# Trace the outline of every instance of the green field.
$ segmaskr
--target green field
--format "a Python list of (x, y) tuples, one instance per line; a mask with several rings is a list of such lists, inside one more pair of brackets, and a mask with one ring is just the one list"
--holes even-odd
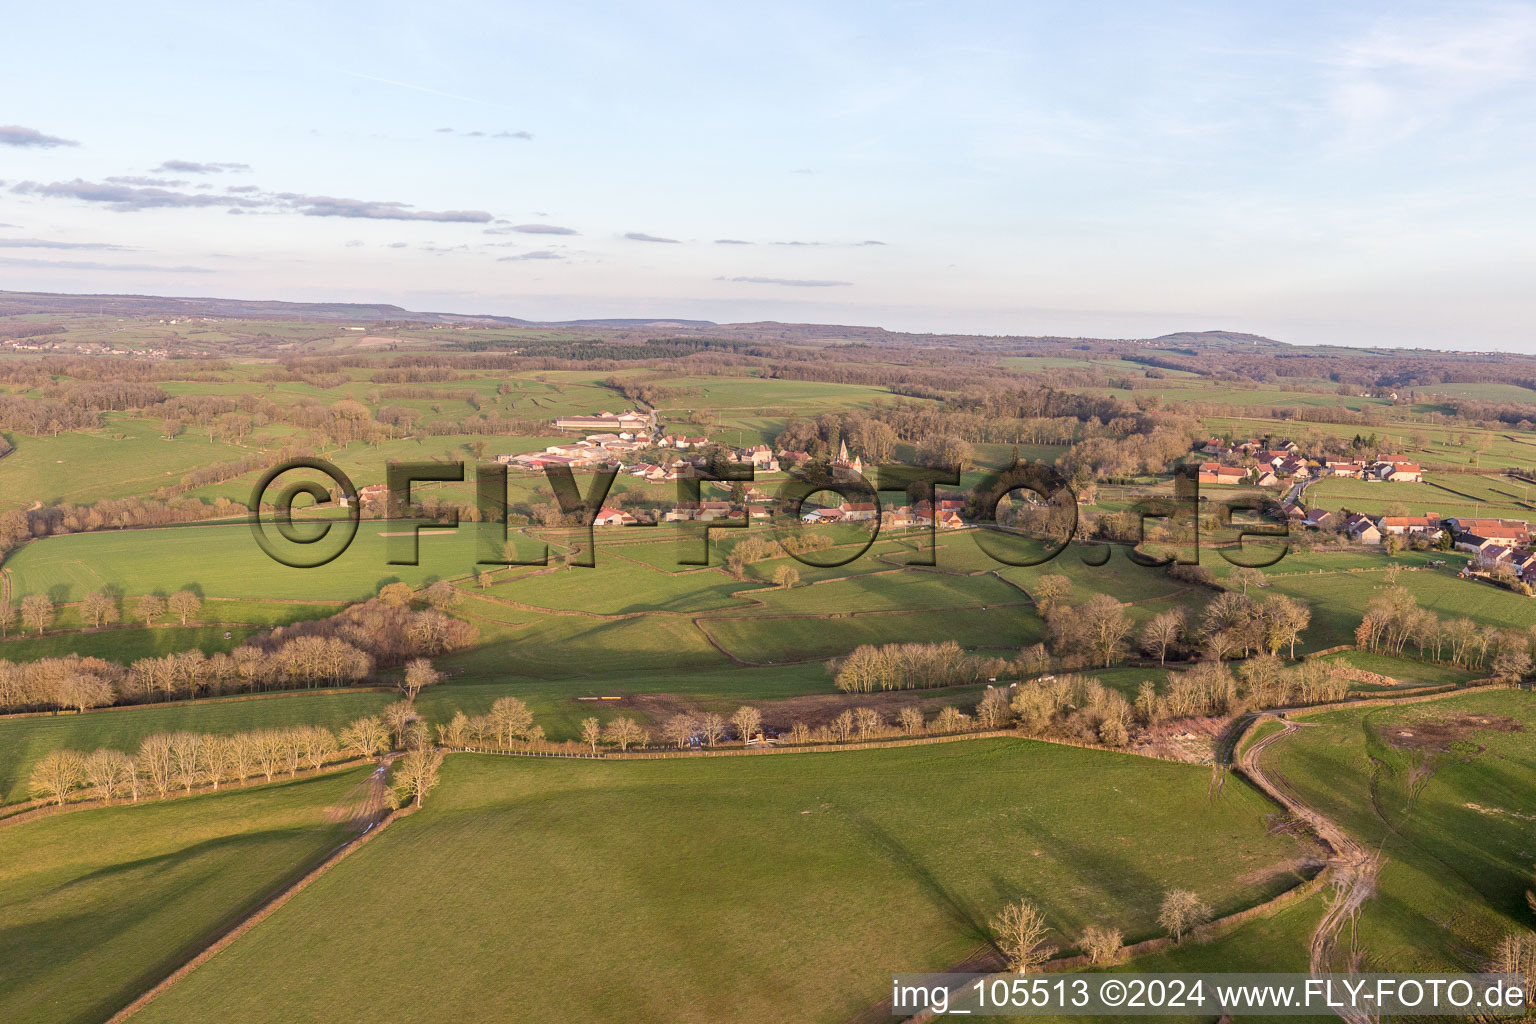
[(1478, 970), (1498, 938), (1516, 927), (1531, 926), (1524, 893), (1531, 885), (1531, 822), (1536, 815), (1536, 748), (1529, 733), (1536, 728), (1536, 699), (1522, 691), (1490, 691), (1396, 708), (1353, 709), (1306, 717), (1301, 731), (1277, 741), (1261, 755), (1292, 792), (1342, 825), (1353, 837), (1384, 856), (1376, 897), (1365, 903), (1359, 926), (1360, 941), (1374, 970)]
[[(298, 601), (361, 600), (373, 595), (385, 583), (402, 580), (415, 585), (474, 573), (479, 552), (476, 530), (467, 525), (452, 533), (428, 533), (419, 538), (418, 566), (388, 564), (395, 551), (409, 558), (409, 536), (386, 536), (411, 530), (409, 522), (364, 520), (352, 545), (330, 564), (310, 569), (291, 568), (268, 557), (253, 538), (249, 524), (239, 524), (77, 534), (46, 539), (28, 544), (6, 561), (15, 594), (47, 593), (56, 601), (78, 601), (88, 593), (113, 585), (129, 596), (194, 588), (206, 596), (257, 599), (277, 597)], [(523, 537), (531, 557), (534, 546)]]
[(160, 421), (111, 414), (101, 431), (67, 432), (52, 436), (5, 435), (17, 450), (0, 462), (0, 512), (32, 506), (32, 502), (90, 504), (106, 499), (145, 494), (179, 481), (185, 473), (214, 463), (235, 461), (255, 454), (254, 450), (224, 443), (190, 431), (167, 441)]
[(96, 1024), (121, 1008), (309, 868), (350, 833), (347, 822), (329, 820), (325, 809), (342, 802), (367, 779), (367, 769), (239, 791), (65, 814), (0, 830), (0, 995), (0, 1019), (31, 1024)]
[(346, 693), (276, 694), (237, 699), (184, 701), (167, 704), (95, 710), (82, 715), (73, 713), (0, 718), (0, 804), (27, 799), (31, 767), (42, 754), (54, 749), (70, 749), (83, 752), (110, 747), (132, 754), (145, 736), (161, 732), (187, 731), (210, 734), (229, 734), (242, 731), (305, 724), (321, 725), (336, 730), (356, 718), (376, 712), (396, 697), (388, 693), (359, 691)]
[(509, 1018), (580, 1021), (844, 1020), (883, 996), (888, 968), (939, 969), (957, 963), (984, 941), (986, 919), (1004, 902), (1027, 894), (1069, 939), (1091, 921), (1114, 922), (1135, 939), (1155, 933), (1155, 905), (1166, 886), (1192, 886), (1224, 913), (1272, 895), (1298, 881), (1288, 863), (1302, 848), (1264, 828), (1271, 806), (1253, 790), (1231, 781), (1211, 798), (1208, 769), (1019, 741), (973, 741), (928, 747), (750, 758), (584, 764), (459, 755), (449, 759), (442, 787), (423, 811), (400, 822), (144, 1011), (145, 1022), (200, 1021), (212, 1005), (229, 1024), (280, 1019), (373, 1020), (378, 1012), (378, 967), (369, 933), (380, 909), (411, 923), (409, 943), (432, 952), (432, 969), (417, 972), (389, 995), (389, 1019), (399, 1022)]

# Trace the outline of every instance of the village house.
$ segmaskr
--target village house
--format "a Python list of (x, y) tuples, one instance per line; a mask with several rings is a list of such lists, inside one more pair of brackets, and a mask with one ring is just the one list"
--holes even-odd
[(1330, 511), (1318, 508), (1310, 509), (1302, 520), (1303, 525), (1311, 529), (1330, 529), (1338, 525), (1338, 518)]
[(1377, 521), (1377, 525), (1384, 535), (1407, 536), (1421, 536), (1431, 540), (1439, 536), (1442, 532), (1438, 515), (1427, 514), (1422, 516), (1383, 516)]
[(609, 507), (602, 507), (593, 521), (593, 526), (613, 526), (632, 525), (638, 520), (630, 513)]
[(1530, 544), (1530, 532), (1528, 523), (1524, 521), (1488, 518), (1448, 517), (1441, 522), (1457, 537), (1457, 547), (1463, 549), (1462, 542), (1473, 536), (1479, 541), (1489, 539), (1513, 547), (1524, 547)]
[(1358, 512), (1348, 517), (1344, 523), (1344, 528), (1351, 538), (1359, 543), (1371, 545), (1379, 544), (1383, 538), (1378, 526), (1368, 517)]
[(1204, 484), (1234, 485), (1243, 483), (1248, 476), (1249, 471), (1241, 467), (1220, 465), (1216, 463), (1203, 463), (1199, 466), (1198, 477), (1198, 482)]
[(755, 469), (770, 472), (777, 472), (780, 468), (780, 462), (774, 455), (771, 448), (763, 443), (744, 450), (741, 454), (742, 459), (751, 463)]
[(1379, 479), (1391, 482), (1422, 482), (1422, 470), (1418, 465), (1411, 463), (1400, 463), (1381, 461), (1374, 464), (1371, 468), (1371, 472)]

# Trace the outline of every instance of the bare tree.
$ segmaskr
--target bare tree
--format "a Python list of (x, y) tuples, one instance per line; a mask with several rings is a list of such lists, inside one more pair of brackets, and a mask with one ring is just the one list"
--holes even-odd
[(1185, 890), (1171, 890), (1166, 893), (1161, 905), (1158, 921), (1173, 937), (1176, 943), (1181, 943), (1183, 935), (1186, 931), (1210, 919), (1210, 910), (1193, 891)]
[(1058, 604), (1071, 593), (1072, 585), (1070, 578), (1064, 575), (1052, 574), (1042, 576), (1028, 589), (1037, 607), (1042, 614)]
[(788, 565), (781, 565), (774, 570), (773, 581), (775, 585), (783, 589), (791, 589), (800, 583), (800, 575), (797, 569)]
[(899, 710), (898, 717), (899, 723), (904, 733), (909, 736), (917, 735), (924, 730), (924, 716), (920, 708), (915, 705), (906, 705)]
[(1123, 941), (1123, 934), (1121, 930), (1099, 925), (1090, 925), (1084, 932), (1078, 944), (1091, 964), (1110, 964), (1120, 958)]
[(439, 780), (439, 770), (444, 756), (442, 751), (431, 749), (416, 749), (402, 756), (396, 764), (394, 774), (394, 784), (391, 792), (397, 807), (407, 799), (416, 807), (420, 807), (425, 797), (436, 785)]
[(1237, 588), (1246, 597), (1250, 586), (1263, 586), (1265, 582), (1265, 574), (1257, 568), (1245, 567), (1236, 567), (1230, 573), (1228, 579), (1229, 585)]
[(148, 594), (139, 598), (137, 602), (137, 616), (147, 625), (152, 624), (157, 619), (166, 613), (166, 602), (164, 598), (154, 594)]
[(605, 737), (612, 743), (619, 746), (622, 752), (627, 752), (628, 747), (643, 742), (644, 731), (633, 719), (626, 716), (621, 716), (611, 721), (604, 730)]
[(731, 716), (731, 723), (735, 726), (739, 738), (745, 743), (751, 740), (761, 727), (762, 715), (757, 709), (750, 706), (742, 706)]
[(1168, 653), (1184, 635), (1185, 623), (1182, 611), (1171, 610), (1159, 614), (1147, 622), (1140, 634), (1142, 650), (1148, 654), (1157, 656), (1160, 664), (1164, 664)]
[(448, 580), (439, 580), (428, 587), (424, 593), (424, 597), (431, 606), (440, 611), (444, 611), (457, 604), (461, 596), (460, 592)]
[(493, 580), (492, 574), (488, 571), (481, 570), (477, 575), (477, 583), (482, 591), (486, 589), (492, 584)]
[(434, 669), (430, 661), (424, 658), (417, 658), (408, 662), (400, 681), (400, 688), (405, 694), (407, 700), (413, 702), (422, 689), (440, 682), (444, 677), (442, 673)]
[(1125, 653), (1125, 640), (1132, 628), (1132, 624), (1126, 613), (1124, 605), (1106, 594), (1096, 594), (1080, 608), (1080, 618), (1082, 622), (1087, 644), (1097, 663), (1106, 668)]
[(171, 614), (175, 615), (183, 626), (187, 625), (190, 619), (197, 614), (202, 605), (202, 600), (196, 593), (190, 590), (182, 590), (173, 595), (168, 599), (167, 606)]
[(82, 610), (85, 617), (90, 619), (94, 627), (99, 628), (104, 624), (117, 621), (119, 615), (117, 601), (113, 596), (101, 590), (87, 595), (83, 603)]
[(51, 626), (55, 616), (54, 604), (47, 596), (40, 594), (31, 594), (24, 596), (20, 604), (22, 621), (25, 627), (30, 628), (35, 633), (39, 633)]
[(1017, 973), (1023, 974), (1049, 960), (1056, 952), (1056, 947), (1043, 945), (1044, 936), (1050, 931), (1041, 912), (1030, 902), (1022, 899), (1006, 906), (990, 923), (997, 942), (1007, 961), (1010, 969)]
[(663, 727), (663, 735), (680, 749), (686, 747), (689, 741), (697, 731), (697, 726), (695, 721), (690, 715), (679, 713), (668, 718)]
[(1488, 972), (1498, 974), (1523, 975), (1525, 980), (1525, 1002), (1529, 1006), (1536, 995), (1536, 932), (1521, 930), (1502, 937), (1487, 965)]
[(581, 739), (590, 746), (592, 753), (596, 753), (598, 743), (602, 740), (603, 734), (602, 726), (596, 717), (588, 717), (581, 722)]
[(403, 745), (408, 724), (418, 717), (417, 713), (413, 705), (407, 701), (398, 701), (387, 706), (383, 709), (382, 718), (392, 737), (396, 746)]
[(355, 720), (344, 728), (340, 736), (340, 742), (343, 749), (357, 752), (360, 756), (369, 757), (382, 753), (389, 749), (390, 731), (381, 718), (374, 716), (367, 716)]
[(63, 804), (70, 793), (80, 785), (83, 779), (83, 759), (79, 753), (68, 750), (55, 750), (43, 755), (35, 765), (31, 777), (31, 791), (36, 795), (50, 800), (59, 805)]
[(500, 698), (493, 702), (489, 716), (495, 728), (499, 744), (505, 747), (510, 745), (513, 739), (530, 740), (533, 724), (533, 716), (523, 701), (518, 698), (509, 696)]
[(136, 773), (134, 762), (128, 755), (114, 749), (99, 749), (86, 756), (81, 764), (86, 783), (97, 790), (104, 799), (111, 800), (121, 793), (130, 789)]
[(698, 728), (708, 746), (713, 747), (725, 734), (727, 722), (723, 715), (713, 712), (706, 712), (699, 717)]

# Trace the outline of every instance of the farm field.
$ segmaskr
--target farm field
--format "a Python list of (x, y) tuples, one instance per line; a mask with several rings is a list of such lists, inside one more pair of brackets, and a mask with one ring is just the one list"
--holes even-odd
[(367, 768), (251, 789), (63, 814), (0, 830), (0, 963), (0, 1019), (35, 1024), (92, 1024), (105, 1019), (306, 870), (350, 833), (350, 823), (326, 812), (367, 781)]
[[(424, 810), (400, 822), (144, 1011), (145, 1022), (191, 1021), (216, 1004), (229, 1024), (325, 1014), (338, 1024), (371, 1019), (377, 972), (335, 935), (364, 935), (373, 908), (387, 903), (406, 918), (440, 967), (396, 991), (390, 1011), (398, 1022), (514, 1016), (566, 1020), (842, 1020), (882, 997), (884, 983), (869, 977), (869, 958), (920, 970), (958, 963), (984, 939), (984, 921), (1000, 903), (1028, 893), (1066, 937), (1095, 921), (1114, 921), (1136, 939), (1153, 933), (1157, 893), (1174, 883), (1197, 889), (1224, 913), (1296, 884), (1293, 864), (1307, 848), (1264, 828), (1271, 806), (1253, 790), (1231, 782), (1212, 800), (1207, 769), (1019, 741), (974, 741), (926, 747), (767, 757), (587, 764), (457, 755), (447, 761), (442, 788)], [(503, 952), (519, 948), (519, 970), (508, 975)], [(975, 857), (972, 840), (985, 842), (989, 856)]]
[(232, 461), (251, 456), (252, 450), (188, 433), (166, 440), (160, 421), (114, 415), (102, 430), (62, 433), (55, 436), (6, 435), (16, 449), (0, 466), (0, 512), (30, 507), (38, 499), (49, 505), (64, 502), (83, 504), (147, 493), (160, 487), (178, 483), (186, 472), (214, 463)]
[(1527, 504), (1519, 497), (1527, 486), (1504, 478), (1492, 478), (1469, 474), (1433, 474), (1427, 481), (1419, 483), (1372, 482), (1326, 477), (1308, 486), (1306, 496), (1308, 504), (1337, 512), (1340, 508), (1372, 516), (1403, 513), (1414, 515), (1434, 514), (1444, 517), (1459, 515), (1477, 515), (1528, 518), (1536, 508)]
[[(351, 547), (333, 562), (314, 569), (292, 568), (272, 560), (257, 544), (247, 523), (65, 535), (28, 544), (6, 561), (15, 594), (47, 593), (56, 601), (78, 601), (90, 592), (114, 585), (129, 597), (194, 588), (207, 597), (231, 597), (258, 600), (275, 596), (301, 601), (361, 600), (371, 596), (385, 583), (401, 580), (415, 585), (473, 574), (480, 554), (477, 530), (469, 523), (454, 532), (434, 532), (429, 525), (419, 539), (418, 565), (390, 565), (390, 557), (410, 557), (412, 523), (363, 519)], [(521, 557), (535, 557), (538, 545), (513, 532)]]
[(1273, 743), (1261, 756), (1287, 787), (1309, 805), (1322, 811), (1384, 857), (1377, 896), (1365, 903), (1359, 925), (1360, 940), (1373, 966), (1381, 970), (1475, 970), (1501, 936), (1530, 920), (1523, 893), (1530, 887), (1531, 847), (1530, 815), (1536, 814), (1536, 752), (1529, 735), (1536, 726), (1536, 700), (1523, 691), (1497, 689), (1407, 706), (1344, 710), (1305, 717), (1302, 729)]
[(336, 731), (358, 717), (375, 713), (398, 696), (390, 693), (359, 690), (349, 692), (283, 693), (218, 700), (187, 701), (89, 711), (84, 715), (73, 713), (0, 718), (0, 803), (12, 803), (28, 798), (28, 778), (37, 759), (50, 750), (67, 749), (85, 753), (105, 747), (133, 753), (143, 738), (154, 733), (180, 731), (220, 734), (304, 724), (320, 725)]
[[(1324, 573), (1271, 578), (1272, 591), (1305, 600), (1312, 609), (1311, 625), (1296, 648), (1298, 653), (1315, 651), (1351, 642), (1369, 599), (1388, 585), (1377, 573), (1342, 574)], [(1484, 626), (1524, 630), (1536, 624), (1536, 600), (1487, 583), (1457, 579), (1452, 566), (1402, 574), (1398, 583), (1414, 595), (1420, 605), (1447, 619), (1467, 617)]]

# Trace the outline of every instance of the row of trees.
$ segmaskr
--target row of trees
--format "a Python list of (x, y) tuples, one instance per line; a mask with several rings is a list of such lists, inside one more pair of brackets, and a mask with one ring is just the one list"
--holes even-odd
[(1369, 601), (1355, 634), (1356, 645), (1364, 650), (1401, 656), (1412, 645), (1419, 657), (1445, 661), (1462, 668), (1488, 668), (1497, 679), (1512, 680), (1522, 677), (1531, 667), (1536, 649), (1536, 631), (1506, 630), (1479, 626), (1468, 617), (1443, 620), (1431, 610), (1420, 607), (1415, 596), (1404, 586), (1392, 586)]
[[(1036, 970), (1059, 951), (1045, 941), (1051, 929), (1042, 910), (1028, 900), (1022, 899), (1005, 906), (989, 923), (996, 945), (1012, 971), (1023, 975)], [(1175, 943), (1180, 943), (1188, 932), (1211, 919), (1211, 909), (1192, 890), (1172, 889), (1165, 892), (1159, 907), (1158, 921)], [(1097, 924), (1084, 928), (1075, 944), (1092, 965), (1107, 965), (1117, 962), (1122, 956), (1123, 934), (1119, 929)]]
[[(153, 796), (164, 797), (173, 792), (241, 783), (257, 777), (269, 782), (281, 774), (294, 775), (302, 769), (316, 770), (340, 758), (381, 752), (382, 737), (369, 741), (346, 732), (341, 740), (326, 727), (297, 726), (211, 736), (192, 732), (157, 733), (144, 738), (133, 755), (114, 749), (101, 749), (88, 753), (56, 749), (39, 759), (30, 777), (32, 795), (61, 805), (80, 791), (108, 800)], [(368, 741), (367, 750), (358, 745)]]
[(128, 666), (75, 655), (18, 663), (0, 660), (0, 711), (87, 709), (121, 703), (144, 703), (278, 689), (356, 685), (373, 677), (376, 669), (405, 665), (399, 684), (411, 696), (440, 679), (427, 658), (473, 643), (478, 634), (475, 626), (432, 609), (419, 610), (374, 599), (327, 619), (277, 628), (229, 652), (206, 655), (195, 649), (168, 655), (142, 658)]
[(970, 657), (954, 640), (940, 643), (909, 643), (882, 645), (860, 645), (844, 658), (831, 660), (827, 665), (837, 688), (844, 692), (859, 693), (912, 688), (927, 688), (976, 683), (995, 676), (1007, 666), (1001, 659), (982, 660)]
[[(22, 627), (36, 634), (50, 628), (57, 619), (57, 605), (45, 594), (28, 594), (19, 600), (19, 611), (8, 601), (0, 600), (0, 638), (4, 638), (19, 620)], [(185, 627), (202, 608), (202, 599), (194, 590), (185, 589), (166, 597), (154, 594), (145, 595), (137, 599), (134, 609), (135, 617), (146, 625), (152, 625), (169, 614)], [(103, 590), (87, 594), (80, 604), (81, 619), (96, 628), (120, 621), (121, 615), (120, 599), (112, 592)]]

